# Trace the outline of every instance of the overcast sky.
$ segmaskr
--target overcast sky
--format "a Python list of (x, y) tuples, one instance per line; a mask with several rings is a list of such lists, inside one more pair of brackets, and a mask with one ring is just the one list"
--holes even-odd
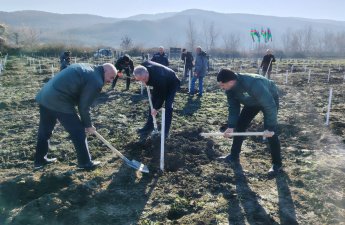
[(345, 0), (253, 0), (95, 0), (12, 0), (0, 0), (0, 11), (36, 10), (60, 13), (84, 13), (104, 16), (121, 18), (139, 14), (150, 14), (166, 12), (175, 12), (190, 9), (202, 9), (226, 13), (244, 13), (290, 17), (299, 17), (319, 19), (328, 19), (345, 21)]

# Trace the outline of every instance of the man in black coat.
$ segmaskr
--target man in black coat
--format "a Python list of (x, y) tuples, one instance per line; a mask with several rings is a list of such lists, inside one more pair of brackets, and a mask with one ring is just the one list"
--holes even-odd
[(130, 84), (130, 77), (131, 73), (134, 69), (133, 61), (128, 54), (124, 54), (126, 55), (122, 56), (116, 61), (115, 66), (118, 71), (118, 72), (115, 78), (112, 83), (111, 89), (114, 89), (116, 84), (119, 77), (122, 77), (122, 70), (125, 70), (126, 76), (126, 89), (124, 90), (129, 90)]
[(60, 59), (60, 71), (61, 71), (66, 68), (66, 67), (70, 65), (70, 61), (71, 53), (69, 50), (61, 54)]
[(181, 59), (184, 63), (184, 78), (188, 77), (188, 73), (192, 71), (193, 67), (193, 61), (194, 59), (192, 53), (187, 51), (188, 50), (184, 49), (182, 50)]
[(265, 77), (267, 73), (267, 78), (270, 79), (270, 77), (272, 69), (272, 65), (275, 61), (276, 62), (275, 58), (270, 49), (267, 49), (266, 54), (263, 58), (260, 68), (261, 66), (263, 74)]
[(169, 61), (167, 56), (164, 51), (164, 47), (160, 46), (159, 48), (159, 52), (155, 53), (152, 58), (151, 61), (161, 64), (168, 67), (169, 65)]
[(176, 93), (180, 86), (180, 81), (173, 70), (160, 64), (150, 61), (145, 61), (142, 65), (138, 66), (134, 69), (134, 76), (136, 80), (144, 83), (149, 86), (153, 86), (152, 96), (152, 100), (153, 108), (148, 115), (147, 121), (144, 127), (137, 132), (143, 135), (147, 134), (153, 130), (153, 116), (156, 116), (158, 111), (162, 106), (164, 102), (166, 111), (165, 118), (165, 137), (168, 137), (172, 119), (173, 105), (174, 100)]

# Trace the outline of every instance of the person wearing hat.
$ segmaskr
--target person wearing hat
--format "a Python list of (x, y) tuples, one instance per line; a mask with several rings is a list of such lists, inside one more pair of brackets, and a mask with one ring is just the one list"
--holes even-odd
[(267, 78), (270, 79), (272, 69), (272, 65), (275, 61), (276, 62), (275, 58), (270, 49), (267, 49), (266, 51), (266, 55), (264, 56), (260, 66), (261, 70), (262, 68), (263, 76), (266, 76), (267, 73)]
[(66, 67), (70, 65), (70, 62), (71, 52), (68, 50), (64, 52), (60, 57), (60, 71), (61, 71), (66, 68)]
[(126, 54), (122, 56), (116, 61), (115, 66), (118, 71), (118, 72), (115, 78), (112, 83), (111, 90), (112, 90), (115, 88), (118, 78), (123, 76), (123, 75), (122, 71), (124, 70), (126, 74), (126, 91), (129, 90), (131, 78), (130, 80), (131, 71), (132, 73), (134, 69), (134, 66), (133, 61), (128, 54)]
[(60, 72), (46, 83), (38, 93), (36, 97), (39, 107), (40, 118), (38, 132), (36, 151), (34, 158), (34, 168), (39, 169), (57, 160), (56, 158), (47, 158), (49, 147), (49, 140), (57, 121), (66, 129), (74, 145), (77, 155), (78, 167), (82, 169), (92, 169), (99, 165), (99, 161), (92, 161), (87, 142), (86, 133), (92, 133), (96, 130), (92, 123), (90, 115), (90, 107), (100, 92), (105, 83), (110, 83), (114, 78), (117, 72), (115, 67), (109, 63), (102, 64), (104, 65), (94, 67), (88, 64), (72, 64)]
[[(254, 74), (236, 74), (228, 69), (221, 69), (217, 76), (217, 81), (221, 89), (225, 90), (227, 97), (229, 114), (228, 115), (228, 127), (224, 133), (224, 137), (230, 137), (232, 132), (245, 132), (254, 118), (259, 112), (263, 112), (264, 118), (264, 126), (265, 130), (271, 131), (275, 132), (273, 136), (267, 136), (272, 158), (272, 166), (269, 171), (269, 175), (274, 175), (282, 170), (281, 148), (277, 132), (277, 118), (279, 103), (278, 90), (274, 82), (262, 76)], [(230, 154), (224, 157), (225, 161), (231, 163), (239, 163), (241, 148), (244, 138), (243, 136), (234, 136)], [(243, 106), (241, 110), (241, 105)]]

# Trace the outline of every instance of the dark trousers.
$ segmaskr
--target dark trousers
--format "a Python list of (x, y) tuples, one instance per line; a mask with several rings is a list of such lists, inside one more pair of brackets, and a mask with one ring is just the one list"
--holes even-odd
[[(131, 81), (130, 77), (130, 73), (129, 69), (125, 69), (126, 77), (127, 75), (126, 82), (126, 89), (128, 90), (130, 86), (130, 81)], [(112, 83), (112, 86), (110, 87), (114, 88), (116, 85), (117, 81), (119, 77), (120, 76), (116, 75)]]
[[(262, 110), (261, 107), (250, 107), (244, 106), (240, 114), (236, 128), (235, 127), (236, 132), (245, 132), (248, 127), (249, 127), (250, 123), (258, 113)], [(273, 164), (282, 165), (281, 152), (280, 142), (277, 133), (277, 129), (275, 128), (270, 128), (270, 131), (274, 131), (275, 135), (270, 138), (268, 138), (268, 141), (269, 145)], [(236, 136), (234, 137), (233, 138), (233, 142), (231, 150), (231, 154), (235, 157), (239, 157), (239, 155), (241, 151), (242, 144), (245, 138), (246, 137), (240, 136)]]
[[(169, 131), (171, 126), (173, 109), (173, 104), (176, 93), (178, 89), (178, 87), (177, 87), (172, 90), (169, 91), (165, 100), (165, 136), (167, 136), (169, 135)], [(146, 124), (145, 126), (153, 128), (153, 118), (151, 114), (151, 110), (149, 107), (149, 111)], [(152, 102), (154, 106), (156, 99), (153, 97), (152, 96)]]
[(267, 68), (263, 68), (262, 72), (263, 74), (261, 75), (266, 76), (266, 72), (267, 74), (267, 78), (270, 79), (271, 77), (272, 69), (271, 67), (268, 71)]
[(40, 105), (39, 109), (40, 113), (40, 118), (38, 134), (36, 150), (35, 158), (35, 162), (39, 163), (43, 161), (46, 156), (48, 152), (49, 146), (49, 140), (52, 134), (52, 132), (56, 124), (57, 120), (59, 120), (61, 124), (66, 130), (69, 133), (77, 153), (78, 164), (81, 165), (91, 162), (91, 157), (89, 153), (85, 131), (85, 129), (81, 121), (76, 113), (73, 114), (57, 112)]
[[(185, 66), (184, 74), (184, 78), (188, 78), (189, 76), (189, 72), (192, 73), (192, 71), (193, 67), (191, 66)], [(191, 78), (193, 76), (191, 73)]]

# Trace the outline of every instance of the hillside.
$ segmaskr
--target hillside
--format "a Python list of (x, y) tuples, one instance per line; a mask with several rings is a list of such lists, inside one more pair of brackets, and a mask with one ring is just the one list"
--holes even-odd
[(227, 14), (195, 9), (174, 13), (148, 14), (135, 16), (121, 19), (115, 18), (108, 18), (90, 15), (66, 14), (61, 14), (32, 11), (23, 11), (10, 13), (0, 12), (0, 21), (5, 23), (12, 27), (29, 26), (40, 30), (41, 34), (41, 40), (45, 42), (68, 41), (75, 43), (89, 45), (97, 45), (102, 44), (116, 47), (119, 46), (121, 39), (124, 35), (129, 35), (134, 41), (134, 43), (149, 47), (160, 45), (172, 46), (183, 45), (186, 43), (186, 28), (190, 18), (199, 32), (198, 37), (202, 38), (201, 32), (205, 24), (207, 25), (213, 22), (219, 35), (218, 42), (222, 43), (222, 36), (231, 33), (236, 33), (240, 35), (242, 45), (249, 46), (251, 42), (249, 34), (249, 30), (254, 27), (258, 29), (270, 27), (273, 34), (273, 46), (281, 46), (281, 36), (290, 30), (306, 29), (307, 27), (311, 27), (320, 34), (326, 30), (336, 32), (345, 31), (345, 21), (320, 20), (300, 18), (292, 18), (230, 13), (232, 14)]

